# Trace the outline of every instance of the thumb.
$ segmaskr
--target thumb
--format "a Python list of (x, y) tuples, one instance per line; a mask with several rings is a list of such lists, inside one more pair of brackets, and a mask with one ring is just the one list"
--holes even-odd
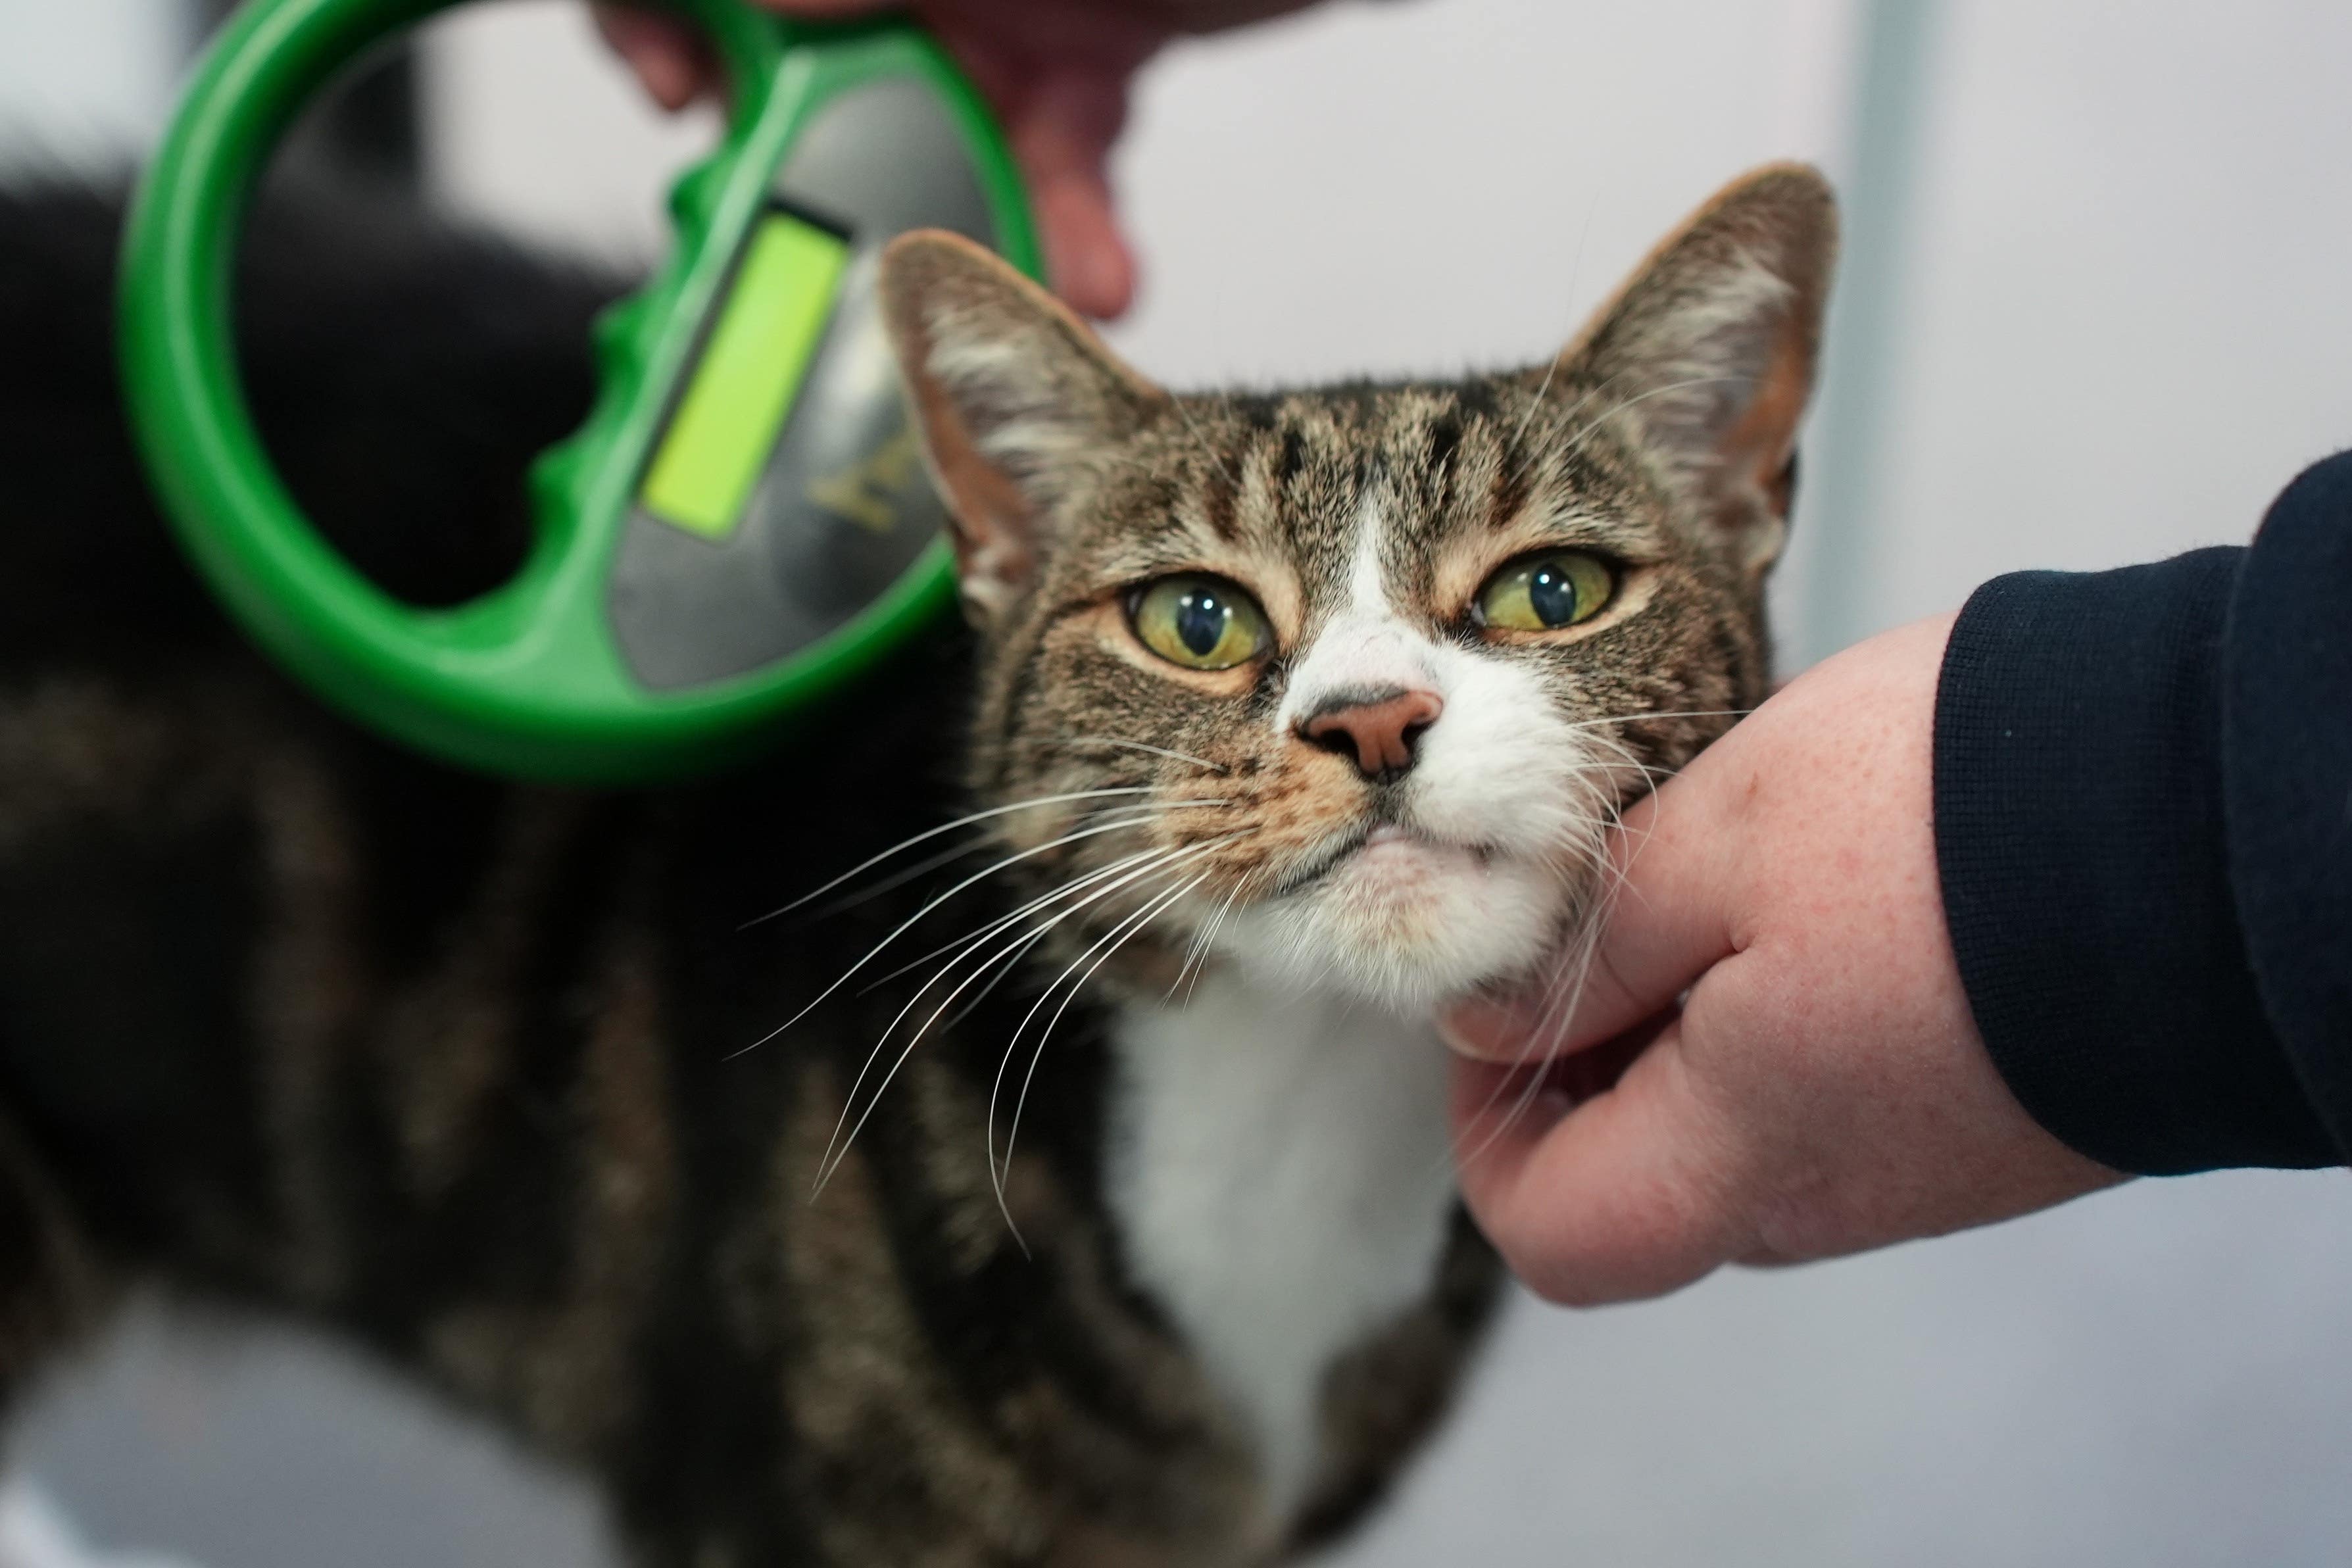
[(1573, 937), (1533, 987), (1511, 995), (1466, 997), (1440, 1016), (1440, 1030), (1455, 1051), (1485, 1060), (1516, 1065), (1582, 1049), (1666, 1012), (1708, 967), (1737, 951), (1731, 925), (1724, 848), (1728, 836), (1713, 824), (1705, 778), (1675, 778), (1627, 812), (1621, 826), (1611, 834), (1599, 931)]
[(1753, 1248), (1748, 1222), (1737, 1205), (1740, 1143), (1733, 1129), (1696, 1089), (1682, 1046), (1682, 1024), (1671, 1021), (1612, 1089), (1571, 1108), (1568, 1098), (1529, 1074), (1471, 1061), (1456, 1062), (1454, 1089), (1454, 1125), (1462, 1193), (1477, 1222), (1519, 1278), (1539, 1295), (1562, 1305), (1586, 1306), (1659, 1295), (1692, 1282)]

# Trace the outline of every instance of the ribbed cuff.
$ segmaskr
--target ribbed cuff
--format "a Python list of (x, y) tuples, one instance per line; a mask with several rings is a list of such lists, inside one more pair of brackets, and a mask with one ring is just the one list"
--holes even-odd
[(2342, 1153), (2352, 1152), (2352, 452), (2307, 469), (2274, 503), (2238, 578), (2222, 661), (2224, 797), (2231, 878), (2252, 970), (2268, 1014), (2306, 1093)]
[(2159, 1175), (2231, 1166), (2315, 1167), (2340, 1161), (2263, 1013), (2235, 911), (2222, 831), (2221, 638), (2242, 550), (2215, 548), (2152, 565), (2096, 574), (2024, 573), (1993, 580), (1974, 594), (1957, 622), (1941, 668), (1935, 731), (1935, 831), (1948, 924), (1971, 1009), (1997, 1066), (2026, 1110), (2070, 1146), (2117, 1170)]

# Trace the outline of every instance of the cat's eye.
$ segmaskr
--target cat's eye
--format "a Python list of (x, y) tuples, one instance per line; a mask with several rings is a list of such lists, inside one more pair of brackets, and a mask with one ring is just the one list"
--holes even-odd
[(1231, 668), (1260, 655), (1270, 638), (1263, 611), (1246, 592), (1224, 578), (1189, 574), (1159, 579), (1141, 587), (1130, 598), (1128, 614), (1136, 635), (1149, 650), (1181, 667), (1202, 671)]
[(1609, 603), (1616, 589), (1616, 573), (1605, 560), (1582, 551), (1557, 549), (1520, 558), (1497, 571), (1480, 590), (1475, 606), (1480, 625), (1497, 629), (1535, 632), (1560, 629), (1591, 619)]

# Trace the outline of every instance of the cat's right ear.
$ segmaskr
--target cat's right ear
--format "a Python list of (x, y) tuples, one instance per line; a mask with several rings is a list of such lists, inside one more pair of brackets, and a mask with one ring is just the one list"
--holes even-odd
[[(1559, 361), (1579, 366), (1592, 391), (1570, 405), (1580, 424), (1624, 414), (1647, 436), (1649, 448), (1684, 479), (1748, 573), (1759, 576), (1777, 557), (1786, 532), (1799, 424), (1811, 395), (1838, 237), (1834, 195), (1819, 171), (1799, 164), (1774, 164), (1753, 172), (1725, 187), (1656, 248)], [(1582, 405), (1594, 395), (1606, 399), (1597, 414)]]
[(950, 511), (964, 605), (976, 624), (987, 625), (1017, 597), (1032, 578), (1053, 521), (1107, 450), (1133, 434), (1166, 395), (1118, 361), (1070, 310), (997, 257), (961, 236), (932, 229), (902, 236), (887, 246), (881, 259), (880, 293), (885, 318), (932, 475)]

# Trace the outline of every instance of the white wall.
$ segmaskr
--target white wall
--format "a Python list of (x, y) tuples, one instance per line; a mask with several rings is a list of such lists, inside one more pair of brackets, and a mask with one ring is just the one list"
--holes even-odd
[(2344, 63), (2352, 57), (2352, 7), (2315, 0), (2121, 5), (2093, 0), (1969, 0), (1947, 7), (1921, 180), (1913, 314), (1904, 332), (1890, 434), (1885, 530), (1864, 584), (1873, 624), (1886, 624), (1953, 603), (1983, 576), (2022, 566), (2104, 566), (2248, 537), (2268, 500), (2303, 464), (2351, 443), (2352, 207), (2342, 196), (2352, 145), (2352, 94), (2344, 90)]
[[(1543, 357), (1672, 221), (1739, 168), (1776, 153), (1822, 154), (1837, 136), (1839, 74), (1818, 57), (1837, 51), (1845, 0), (1658, 0), (1622, 8), (1528, 0), (1439, 0), (1367, 5), (1358, 1), (1171, 51), (1145, 79), (1117, 169), (1148, 271), (1142, 307), (1114, 336), (1147, 369), (1179, 384), (1462, 367)], [(708, 137), (704, 122), (680, 126), (637, 102), (569, 0), (513, 0), (465, 12), (436, 26), (434, 174), (455, 205), (537, 236), (608, 252), (647, 253), (662, 240), (656, 207), (665, 176)], [(1800, 54), (1786, 39), (1793, 17), (1816, 46)]]
[(436, 192), (451, 209), (531, 238), (617, 259), (640, 260), (662, 255), (667, 231), (664, 200), (671, 179), (715, 143), (718, 119), (709, 107), (667, 116), (645, 98), (598, 39), (577, 0), (511, 0), (506, 5), (471, 6), (445, 15), (425, 32), (426, 162)]
[(184, 6), (171, 0), (0, 0), (0, 167), (49, 158), (77, 163), (117, 161), (146, 144), (160, 130), (187, 38)]
[(1118, 171), (1148, 273), (1143, 306), (1114, 336), (1140, 366), (1179, 384), (1322, 378), (1357, 373), (1435, 372), (1542, 361), (1681, 214), (1744, 166), (1789, 151), (1777, 122), (1782, 6), (1679, 0), (1606, 6), (1545, 0), (1423, 0), (1423, 4), (1330, 6), (1274, 27), (1179, 49), (1147, 80)]
[[(1666, 1303), (1572, 1317), (1517, 1302), (1462, 1415), (1394, 1511), (1342, 1559), (1349, 1564), (2078, 1564), (2341, 1563), (2352, 1551), (2352, 1186), (2340, 1176), (2246, 1174), (2137, 1185), (2000, 1229), (1804, 1271), (1726, 1275)], [(1947, 0), (1933, 51), (1900, 331), (1887, 343), (1884, 448), (1860, 544), (1792, 574), (1837, 598), (1827, 609), (1790, 595), (1793, 642), (1832, 622), (1864, 629), (1952, 605), (1986, 574), (2019, 566), (2107, 564), (2243, 535), (2297, 465), (2351, 437), (2352, 213), (2339, 191), (2352, 152), (2352, 11), (2332, 1)], [(1179, 383), (1444, 369), (1545, 355), (1660, 231), (1725, 177), (1768, 155), (1822, 151), (1843, 123), (1843, 5), (1760, 0), (1423, 0), (1349, 7), (1174, 53), (1148, 80), (1120, 169), (1149, 270), (1146, 302), (1116, 338), (1143, 368)], [(550, 237), (643, 255), (656, 242), (663, 173), (707, 130), (662, 128), (633, 103), (558, 0), (462, 20), (438, 46), (436, 167), (452, 201)], [(362, 1466), (342, 1479), (355, 1518), (417, 1510), (405, 1493)], [(9, 59), (38, 0), (0, 0), (0, 63)], [(551, 1542), (576, 1541), (578, 1500), (551, 1508)]]

